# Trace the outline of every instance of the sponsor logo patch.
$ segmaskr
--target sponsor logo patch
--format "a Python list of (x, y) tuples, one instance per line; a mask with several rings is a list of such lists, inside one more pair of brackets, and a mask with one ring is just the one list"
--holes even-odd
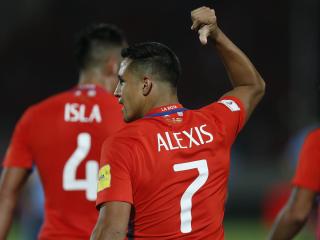
[(99, 171), (98, 188), (98, 192), (99, 192), (105, 189), (110, 187), (111, 183), (111, 176), (110, 169), (110, 165), (106, 164), (108, 165), (103, 166)]
[(240, 108), (236, 102), (232, 100), (224, 99), (217, 102), (220, 103), (224, 105), (228, 108), (233, 112), (238, 111), (240, 111)]

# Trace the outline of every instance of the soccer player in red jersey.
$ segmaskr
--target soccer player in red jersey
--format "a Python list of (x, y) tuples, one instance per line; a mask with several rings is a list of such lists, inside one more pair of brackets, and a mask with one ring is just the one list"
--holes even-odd
[[(270, 235), (270, 239), (275, 240), (279, 240), (292, 239), (301, 229), (307, 221), (312, 209), (316, 202), (316, 197), (319, 196), (320, 190), (320, 129), (315, 129), (306, 138), (299, 156), (299, 161), (295, 176), (292, 181), (293, 189), (290, 198), (285, 206), (278, 216), (275, 222)], [(320, 211), (318, 217), (317, 239), (320, 239)]]
[(105, 138), (121, 128), (124, 124), (121, 112), (121, 106), (113, 94), (118, 82), (118, 71), (121, 60), (121, 49), (126, 45), (126, 41), (121, 30), (112, 25), (104, 24), (99, 24), (91, 26), (80, 34), (76, 47), (76, 53), (80, 69), (80, 77), (78, 86), (49, 98), (27, 109), (16, 126), (12, 139), (3, 163), (3, 171), (0, 186), (0, 239), (5, 239), (8, 233), (13, 216), (13, 211), (16, 204), (19, 192), (34, 167), (38, 169), (45, 196), (45, 211), (44, 222), (39, 235), (39, 239), (47, 240), (54, 239), (80, 240), (89, 239), (91, 233), (98, 216), (95, 205), (101, 146)]
[(250, 61), (224, 34), (218, 27), (214, 10), (206, 7), (192, 10), (193, 30), (199, 31), (200, 41), (204, 44), (210, 39), (224, 63), (234, 88), (225, 94), (220, 100), (198, 110), (188, 110), (179, 104), (177, 97), (177, 82), (180, 75), (180, 64), (174, 53), (167, 47), (159, 43), (141, 43), (122, 50), (123, 61), (119, 71), (120, 81), (115, 93), (123, 107), (124, 118), (129, 124), (104, 142), (102, 149), (99, 176), (97, 206), (100, 210), (99, 218), (91, 238), (93, 240), (100, 240), (137, 239), (169, 239), (216, 240), (224, 238), (223, 221), (229, 171), (231, 146), (239, 132), (264, 94), (264, 82)]

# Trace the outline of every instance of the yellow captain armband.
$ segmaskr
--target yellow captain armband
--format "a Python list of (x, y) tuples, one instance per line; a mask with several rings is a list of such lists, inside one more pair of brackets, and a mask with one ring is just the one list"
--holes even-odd
[(111, 182), (110, 165), (108, 164), (100, 168), (99, 172), (98, 187), (98, 192), (99, 192), (109, 187), (110, 187)]

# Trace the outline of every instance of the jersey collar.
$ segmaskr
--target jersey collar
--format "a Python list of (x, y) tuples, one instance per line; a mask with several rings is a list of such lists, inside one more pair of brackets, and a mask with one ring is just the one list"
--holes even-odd
[(101, 85), (92, 83), (93, 84), (80, 84), (76, 86), (75, 85), (75, 89), (80, 90), (91, 90), (100, 89), (105, 91), (105, 90)]
[(70, 90), (77, 91), (75, 92), (80, 91), (91, 91), (104, 92), (108, 94), (113, 96), (113, 94), (109, 92), (102, 86), (98, 84), (79, 84), (75, 86)]
[(171, 105), (167, 105), (155, 108), (148, 112), (144, 117), (145, 118), (155, 117), (160, 116), (164, 116), (172, 114), (179, 112), (183, 112), (187, 110), (188, 109), (184, 108), (181, 104), (169, 104)]

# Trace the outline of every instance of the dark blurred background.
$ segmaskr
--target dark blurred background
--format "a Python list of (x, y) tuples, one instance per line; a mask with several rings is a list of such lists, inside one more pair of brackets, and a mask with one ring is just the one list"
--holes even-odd
[[(320, 13), (320, 4), (318, 0), (281, 0), (257, 1), (253, 0), (179, 1), (169, 0), (155, 1), (132, 1), (70, 0), (66, 1), (52, 0), (0, 0), (0, 7), (0, 100), (1, 108), (0, 139), (0, 153), (3, 158), (16, 122), (27, 107), (51, 95), (72, 87), (77, 83), (78, 75), (73, 54), (74, 35), (90, 23), (107, 22), (114, 23), (125, 31), (130, 43), (145, 41), (158, 41), (166, 44), (174, 50), (180, 58), (183, 70), (183, 74), (179, 87), (179, 99), (187, 108), (197, 108), (215, 100), (231, 88), (223, 67), (211, 46), (202, 47), (196, 34), (191, 31), (190, 10), (203, 5), (215, 8), (221, 28), (251, 59), (267, 83), (267, 91), (265, 97), (240, 135), (233, 149), (229, 196), (226, 214), (226, 230), (228, 239), (241, 239), (235, 231), (246, 222), (250, 229), (257, 229), (261, 221), (267, 227), (272, 217), (273, 201), (278, 204), (276, 196), (284, 193), (294, 172), (297, 155), (304, 137), (310, 129), (318, 125), (320, 115), (317, 85), (319, 81)], [(30, 201), (30, 206), (23, 205), (17, 213), (16, 232), (22, 231), (20, 226), (22, 217), (31, 218), (27, 213), (23, 213), (23, 208), (27, 208), (35, 204)]]

